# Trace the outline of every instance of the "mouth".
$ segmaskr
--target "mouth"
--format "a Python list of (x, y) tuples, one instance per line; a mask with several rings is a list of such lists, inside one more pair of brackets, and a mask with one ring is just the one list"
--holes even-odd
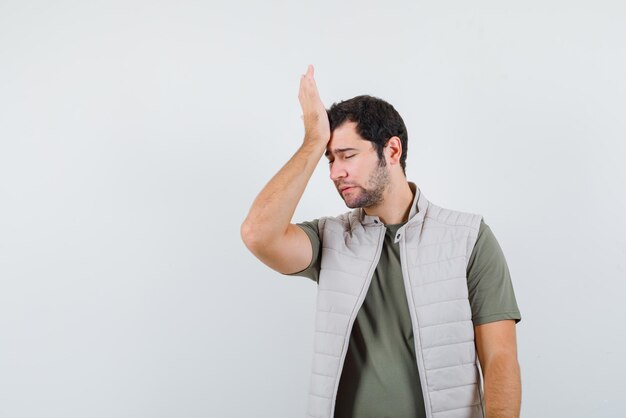
[(347, 186), (349, 187), (344, 187), (340, 189), (340, 191), (343, 195), (343, 193), (350, 190), (354, 188), (353, 186)]

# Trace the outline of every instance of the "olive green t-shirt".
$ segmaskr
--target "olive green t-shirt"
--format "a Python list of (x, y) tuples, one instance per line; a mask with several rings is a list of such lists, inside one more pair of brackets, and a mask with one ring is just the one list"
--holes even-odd
[[(354, 322), (339, 385), (334, 418), (401, 417), (426, 417), (416, 360), (412, 326), (400, 263), (399, 244), (394, 244), (395, 233), (403, 224), (386, 225), (386, 234), (380, 258), (365, 298)], [(518, 323), (521, 318), (514, 294), (509, 272), (503, 253), (490, 228), (481, 220), (478, 236), (467, 266), (468, 291), (473, 323), (477, 325), (505, 319), (513, 319)], [(312, 261), (306, 269), (289, 275), (307, 277), (318, 282), (321, 263), (321, 244), (317, 219), (309, 222), (297, 223), (310, 237), (313, 250)]]

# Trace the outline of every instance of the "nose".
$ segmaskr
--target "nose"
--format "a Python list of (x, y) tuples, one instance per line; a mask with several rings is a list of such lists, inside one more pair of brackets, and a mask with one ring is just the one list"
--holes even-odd
[(337, 161), (340, 159), (335, 159), (331, 165), (330, 163), (330, 177), (332, 181), (336, 183), (339, 179), (347, 177), (347, 171), (341, 166), (340, 162)]

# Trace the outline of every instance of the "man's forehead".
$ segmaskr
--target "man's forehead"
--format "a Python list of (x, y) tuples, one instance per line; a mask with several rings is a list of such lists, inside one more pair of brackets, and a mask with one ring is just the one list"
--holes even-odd
[(355, 128), (356, 124), (352, 122), (346, 122), (334, 130), (331, 136), (331, 138), (326, 148), (324, 156), (334, 155), (350, 151), (356, 151), (365, 150), (370, 148), (374, 145), (370, 141), (363, 139), (357, 132)]

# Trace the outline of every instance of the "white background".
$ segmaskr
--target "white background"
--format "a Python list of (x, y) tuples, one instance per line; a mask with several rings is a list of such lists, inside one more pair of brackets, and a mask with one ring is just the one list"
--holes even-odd
[[(523, 318), (517, 329), (523, 384), (523, 417), (624, 417), (626, 249), (625, 189), (626, 123), (626, 4), (621, 1), (411, 1), (359, 2), (12, 1), (0, 0), (0, 417), (118, 417), (303, 417), (311, 367), (316, 285), (306, 278), (281, 276), (257, 261), (242, 244), (238, 230), (255, 196), (297, 149), (303, 136), (297, 92), (300, 76), (312, 62), (325, 105), (363, 93), (378, 96), (393, 104), (405, 120), (409, 134), (407, 175), (438, 206), (483, 214), (506, 254)], [(348, 211), (330, 182), (326, 162), (321, 161), (292, 220), (296, 222)]]

